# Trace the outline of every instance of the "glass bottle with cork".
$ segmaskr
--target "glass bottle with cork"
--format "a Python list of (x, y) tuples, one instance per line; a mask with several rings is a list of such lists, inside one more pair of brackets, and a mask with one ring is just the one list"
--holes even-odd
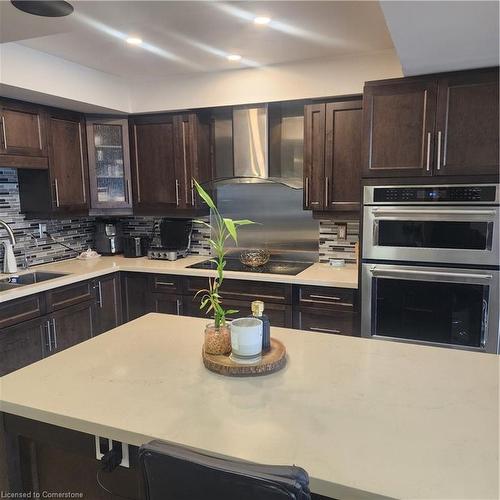
[(255, 300), (251, 304), (252, 315), (262, 321), (263, 325), (262, 348), (262, 352), (264, 353), (269, 351), (271, 347), (270, 338), (270, 322), (268, 317), (264, 314), (263, 314), (265, 306), (263, 301)]

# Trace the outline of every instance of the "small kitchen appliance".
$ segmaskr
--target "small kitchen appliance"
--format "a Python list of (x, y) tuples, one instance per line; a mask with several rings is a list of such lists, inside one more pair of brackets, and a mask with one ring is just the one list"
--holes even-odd
[(454, 185), (366, 186), (364, 190), (362, 268), (362, 336), (436, 345), (494, 353), (499, 353), (499, 235), (500, 217), (498, 184)]
[(160, 235), (159, 239), (154, 237), (154, 241), (148, 252), (148, 257), (152, 259), (169, 260), (173, 261), (179, 258), (187, 256), (189, 252), (191, 243), (192, 223), (192, 219), (165, 219), (160, 220), (159, 229)]
[(113, 255), (122, 253), (122, 237), (119, 224), (114, 221), (106, 220), (96, 221), (95, 244), (95, 248), (97, 252), (103, 255)]
[(147, 255), (148, 249), (149, 249), (150, 239), (144, 236), (129, 236), (123, 238), (123, 249), (124, 257), (131, 258), (139, 257)]

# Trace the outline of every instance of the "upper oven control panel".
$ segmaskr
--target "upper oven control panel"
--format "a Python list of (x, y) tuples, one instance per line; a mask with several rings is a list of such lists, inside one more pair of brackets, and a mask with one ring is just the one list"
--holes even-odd
[(452, 204), (465, 204), (476, 203), (493, 204), (498, 203), (498, 185), (491, 184), (487, 185), (459, 185), (425, 186), (366, 186), (364, 189), (364, 204), (420, 204), (418, 203), (431, 204), (443, 203)]

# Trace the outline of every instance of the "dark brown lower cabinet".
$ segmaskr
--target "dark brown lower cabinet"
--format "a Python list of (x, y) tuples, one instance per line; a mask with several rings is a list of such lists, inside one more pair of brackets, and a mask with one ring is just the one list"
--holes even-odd
[(302, 308), (294, 310), (293, 318), (293, 329), (306, 330), (316, 332), (334, 334), (359, 336), (356, 330), (356, 317), (354, 313), (348, 312), (342, 312), (316, 308)]
[(24, 322), (20, 324), (5, 328), (0, 329), (0, 377), (42, 359), (44, 352), (43, 343), (46, 337), (47, 329), (47, 319), (39, 318), (34, 320)]
[(119, 273), (104, 276), (94, 281), (93, 285), (96, 295), (96, 303), (94, 319), (94, 335), (101, 334), (118, 326), (122, 321), (122, 313), (120, 289), (120, 282)]
[(160, 313), (179, 315), (183, 315), (183, 298), (182, 296), (163, 293), (153, 293), (152, 296), (153, 297), (154, 311)]
[(122, 290), (123, 314), (124, 322), (130, 321), (150, 312), (154, 312), (154, 307), (151, 295), (150, 279), (148, 274), (125, 272), (122, 276)]
[(51, 348), (47, 355), (51, 355), (61, 351), (89, 339), (93, 336), (93, 318), (94, 302), (88, 302), (80, 304), (55, 312), (48, 317), (51, 328), (51, 338), (52, 336)]

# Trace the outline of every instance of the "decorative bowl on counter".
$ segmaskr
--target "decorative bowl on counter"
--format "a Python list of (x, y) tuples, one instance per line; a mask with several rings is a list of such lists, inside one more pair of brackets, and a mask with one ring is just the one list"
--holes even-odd
[(245, 265), (252, 267), (259, 267), (264, 265), (270, 260), (270, 255), (268, 251), (263, 249), (251, 249), (243, 251), (240, 255), (240, 261)]

